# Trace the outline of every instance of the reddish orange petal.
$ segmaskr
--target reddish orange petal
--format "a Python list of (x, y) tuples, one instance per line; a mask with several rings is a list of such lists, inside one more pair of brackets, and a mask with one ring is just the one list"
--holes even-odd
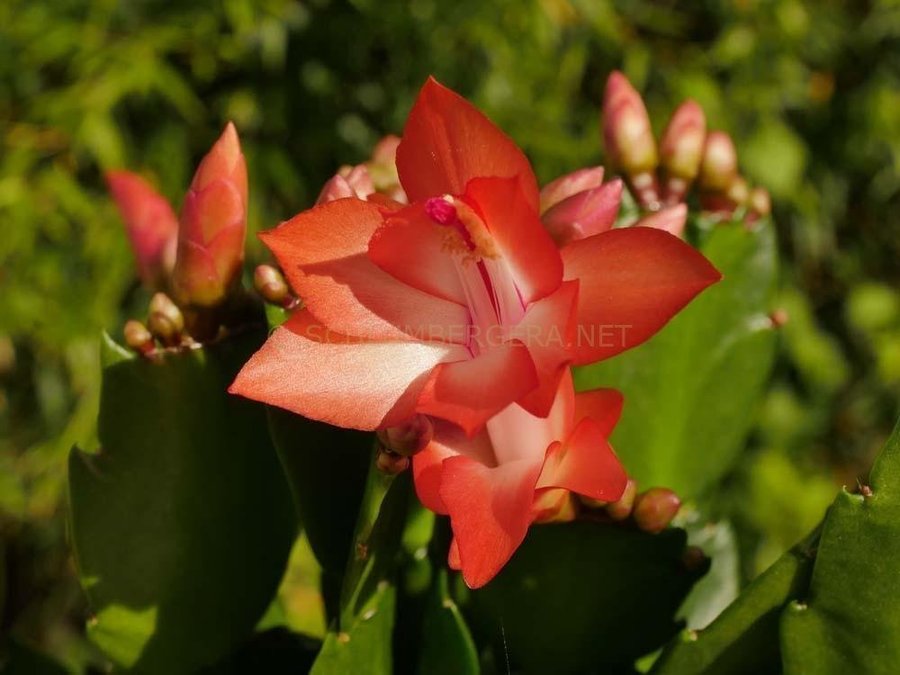
[(484, 430), (470, 438), (456, 425), (440, 420), (434, 420), (434, 432), (433, 439), (425, 449), (413, 457), (412, 465), (416, 492), (421, 502), (429, 509), (437, 513), (445, 515), (449, 512), (440, 497), (439, 491), (442, 477), (442, 465), (445, 459), (460, 455), (467, 456), (487, 465), (495, 464), (490, 438)]
[[(127, 171), (111, 171), (106, 176), (109, 189), (125, 223), (128, 236), (137, 261), (139, 273), (144, 282), (150, 284), (160, 281), (161, 276), (168, 274), (174, 261), (172, 247), (177, 236), (178, 223), (176, 215), (166, 199), (157, 193), (149, 183), (139, 176)], [(166, 261), (167, 249), (170, 258)]]
[(563, 272), (559, 253), (553, 241), (541, 222), (534, 207), (526, 198), (517, 180), (506, 178), (475, 178), (467, 186), (464, 199), (480, 216), (489, 230), (498, 251), (509, 267), (523, 301), (526, 305), (550, 294), (559, 287)]
[(559, 389), (560, 378), (572, 359), (570, 351), (576, 334), (576, 314), (578, 286), (577, 282), (564, 282), (554, 294), (531, 304), (522, 320), (512, 332), (512, 337), (521, 340), (528, 348), (535, 365), (540, 385), (516, 401), (526, 410), (537, 417), (547, 417)]
[(419, 203), (386, 217), (382, 226), (377, 229), (369, 243), (368, 254), (373, 262), (399, 280), (425, 292), (464, 305), (468, 304), (452, 254), (447, 251), (453, 237), (459, 237), (457, 230), (436, 224), (425, 212), (423, 204)]
[(553, 444), (549, 450), (535, 489), (563, 488), (590, 498), (606, 501), (614, 501), (620, 498), (627, 482), (627, 475), (598, 424), (587, 418), (580, 422), (565, 443)]
[(245, 365), (229, 389), (232, 393), (287, 409), (298, 414), (339, 426), (368, 430), (399, 424), (415, 413), (416, 402), (432, 370), (440, 363), (468, 357), (468, 351), (457, 345), (411, 341), (374, 342), (337, 334), (315, 320), (307, 310), (294, 314), (282, 327), (277, 328), (260, 350)]
[(571, 243), (562, 250), (566, 279), (580, 281), (578, 308), (578, 328), (574, 351), (576, 364), (586, 364), (607, 358), (646, 341), (706, 287), (721, 279), (721, 275), (702, 254), (669, 233), (654, 229), (641, 227), (614, 230)]
[(476, 358), (439, 365), (434, 371), (423, 390), (417, 407), (418, 411), (458, 424), (470, 436), (480, 429), (488, 419), (538, 385), (535, 367), (528, 350), (524, 344), (518, 341), (511, 341), (490, 349)]
[(624, 398), (620, 392), (614, 389), (604, 388), (575, 393), (575, 413), (574, 420), (576, 424), (585, 418), (589, 418), (598, 425), (602, 434), (607, 437), (611, 435), (620, 418), (624, 402)]
[(458, 94), (429, 78), (421, 90), (407, 120), (396, 158), (400, 181), (411, 202), (447, 194), (462, 195), (470, 179), (478, 177), (520, 177), (525, 198), (535, 211), (538, 207), (538, 192), (537, 183), (527, 158), (511, 139), (502, 132), (481, 112)]
[[(368, 256), (369, 240), (383, 222), (382, 210), (376, 205), (356, 199), (338, 199), (312, 208), (260, 236), (276, 256), (291, 285), (315, 317), (337, 332), (375, 339), (404, 340), (411, 336), (460, 342), (465, 336), (460, 327), (468, 324), (468, 311), (459, 304), (436, 297), (403, 283), (377, 266)], [(415, 265), (419, 262), (412, 258), (407, 264)]]
[(470, 588), (479, 588), (492, 579), (506, 563), (524, 539), (532, 519), (535, 482), (540, 472), (540, 464), (523, 460), (504, 464), (491, 468), (467, 457), (459, 456), (445, 460), (440, 494), (449, 511), (452, 529), (459, 548), (459, 562), (464, 580)]

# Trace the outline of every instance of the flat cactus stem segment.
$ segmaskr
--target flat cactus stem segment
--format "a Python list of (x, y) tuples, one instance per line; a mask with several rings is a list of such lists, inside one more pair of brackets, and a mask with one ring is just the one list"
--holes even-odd
[(766, 571), (754, 580), (734, 602), (726, 608), (716, 620), (702, 631), (684, 630), (667, 646), (651, 671), (652, 675), (683, 675), (701, 673), (750, 673), (777, 672), (780, 666), (779, 637), (779, 620), (782, 610), (795, 598), (804, 597), (809, 583), (819, 533), (818, 529), (788, 551)]
[(808, 594), (786, 610), (782, 618), (781, 633), (784, 671), (787, 675), (803, 673), (895, 673), (900, 662), (900, 527), (900, 424), (898, 424), (876, 461), (871, 473), (871, 481), (857, 495), (842, 490), (826, 515)]

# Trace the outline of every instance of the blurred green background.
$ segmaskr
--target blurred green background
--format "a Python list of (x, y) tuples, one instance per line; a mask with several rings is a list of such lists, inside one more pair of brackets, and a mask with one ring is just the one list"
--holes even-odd
[[(741, 532), (743, 574), (749, 578), (816, 523), (839, 485), (855, 485), (894, 423), (900, 397), (900, 3), (895, 0), (584, 0), (330, 1), (4, 0), (0, 5), (0, 564), (0, 630), (75, 667), (91, 657), (80, 631), (87, 614), (65, 541), (65, 457), (75, 442), (90, 446), (99, 395), (98, 333), (117, 330), (142, 301), (122, 226), (101, 181), (105, 169), (127, 167), (148, 175), (177, 206), (198, 160), (230, 118), (240, 130), (251, 173), (251, 229), (268, 228), (306, 207), (339, 164), (362, 161), (381, 134), (399, 131), (417, 90), (429, 73), (473, 100), (525, 148), (543, 181), (583, 165), (602, 163), (598, 115), (606, 75), (621, 67), (644, 94), (657, 130), (680, 99), (694, 96), (706, 109), (711, 125), (735, 135), (743, 173), (772, 192), (783, 264), (780, 305), (788, 312), (778, 364), (750, 446), (717, 502)], [(295, 579), (285, 606), (307, 607), (316, 596), (309, 579)], [(264, 255), (254, 237), (249, 244), (251, 263)]]

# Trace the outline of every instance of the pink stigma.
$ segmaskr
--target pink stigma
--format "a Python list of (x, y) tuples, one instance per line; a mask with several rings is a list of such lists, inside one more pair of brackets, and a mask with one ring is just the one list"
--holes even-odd
[(457, 221), (457, 211), (455, 206), (442, 197), (437, 197), (428, 199), (425, 204), (425, 210), (428, 216), (436, 223), (442, 225), (450, 225)]

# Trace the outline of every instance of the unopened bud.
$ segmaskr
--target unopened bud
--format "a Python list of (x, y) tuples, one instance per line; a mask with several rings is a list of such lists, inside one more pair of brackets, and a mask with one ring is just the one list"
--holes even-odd
[(605, 88), (603, 107), (603, 128), (605, 145), (610, 158), (626, 175), (631, 176), (654, 171), (658, 161), (656, 143), (646, 108), (641, 97), (622, 73), (615, 71), (610, 75)]
[(347, 166), (341, 167), (338, 172), (324, 185), (315, 204), (325, 203), (339, 199), (351, 197), (364, 200), (374, 193), (375, 189), (368, 170), (365, 165), (360, 164), (353, 167)]
[(540, 207), (541, 213), (545, 213), (550, 208), (567, 198), (584, 191), (602, 186), (604, 174), (604, 168), (599, 166), (580, 169), (556, 178), (541, 189), (540, 194)]
[(125, 323), (123, 333), (126, 345), (131, 349), (141, 354), (146, 355), (154, 351), (155, 345), (153, 336), (144, 324), (136, 320), (130, 320)]
[(289, 288), (283, 276), (279, 270), (272, 266), (263, 264), (256, 267), (254, 274), (254, 287), (258, 294), (268, 303), (279, 305), (285, 305), (290, 299), (290, 293)]
[(720, 131), (712, 131), (707, 135), (704, 147), (699, 178), (699, 185), (704, 190), (712, 192), (721, 192), (727, 190), (737, 174), (737, 154), (733, 141), (727, 133)]
[(778, 308), (771, 312), (769, 316), (770, 323), (772, 328), (780, 328), (787, 324), (789, 320), (789, 315), (786, 309), (782, 308)]
[(367, 165), (375, 191), (386, 195), (403, 203), (407, 201), (405, 193), (400, 185), (396, 163), (396, 152), (400, 142), (400, 138), (392, 134), (383, 138), (378, 142), (373, 150), (371, 158)]
[(706, 135), (706, 123), (704, 111), (695, 101), (687, 100), (677, 108), (664, 131), (660, 145), (660, 162), (664, 177), (663, 197), (666, 204), (675, 204), (683, 200), (691, 184), (699, 173)]
[(138, 175), (125, 171), (111, 171), (106, 176), (107, 184), (124, 222), (131, 247), (136, 259), (139, 274), (145, 286), (152, 289), (165, 286), (174, 266), (178, 227), (178, 220), (167, 200), (163, 197), (146, 181)]
[(691, 181), (697, 177), (702, 159), (706, 133), (706, 119), (702, 109), (695, 101), (687, 100), (680, 105), (673, 114), (662, 136), (660, 144), (660, 164), (668, 176), (680, 178)]
[(375, 463), (378, 470), (389, 475), (396, 475), (408, 469), (410, 462), (410, 458), (395, 453), (389, 450), (383, 448), (379, 448), (376, 454)]
[(559, 202), (542, 215), (542, 221), (556, 244), (560, 247), (577, 240), (607, 231), (613, 226), (620, 207), (623, 186), (621, 180), (617, 179), (598, 187), (577, 193)]
[(184, 317), (177, 305), (164, 293), (156, 293), (151, 300), (149, 307), (148, 326), (151, 333), (167, 345), (177, 344), (180, 340), (184, 327)]
[(736, 206), (743, 206), (748, 202), (750, 195), (750, 191), (748, 183), (742, 176), (737, 175), (727, 189), (725, 194), (726, 198)]
[(666, 488), (653, 488), (637, 496), (634, 505), (633, 515), (636, 524), (641, 530), (651, 533), (658, 533), (668, 527), (680, 508), (682, 502), (673, 491)]
[(749, 197), (749, 206), (751, 211), (758, 217), (767, 217), (771, 212), (771, 199), (768, 191), (764, 188), (760, 187), (756, 187), (751, 190)]
[(607, 512), (613, 521), (622, 521), (628, 518), (631, 514), (637, 490), (637, 483), (632, 479), (628, 479), (627, 483), (622, 495), (617, 501), (609, 503), (606, 507)]
[(425, 449), (433, 437), (433, 426), (430, 418), (424, 415), (415, 415), (412, 419), (401, 425), (378, 430), (376, 434), (381, 443), (392, 452), (405, 457), (410, 457)]
[(688, 210), (686, 204), (683, 203), (668, 207), (646, 216), (636, 222), (634, 226), (645, 227), (649, 227), (665, 231), (678, 237), (683, 239), (686, 223)]
[(578, 515), (577, 504), (573, 494), (567, 489), (555, 489), (543, 490), (536, 498), (533, 505), (534, 521), (538, 523), (553, 523), (572, 522)]
[(178, 298), (184, 304), (199, 307), (212, 307), (221, 304), (239, 281), (243, 259), (247, 209), (247, 171), (238, 136), (233, 124), (229, 123), (220, 137), (200, 163), (185, 198), (180, 217), (177, 255), (173, 279)]

